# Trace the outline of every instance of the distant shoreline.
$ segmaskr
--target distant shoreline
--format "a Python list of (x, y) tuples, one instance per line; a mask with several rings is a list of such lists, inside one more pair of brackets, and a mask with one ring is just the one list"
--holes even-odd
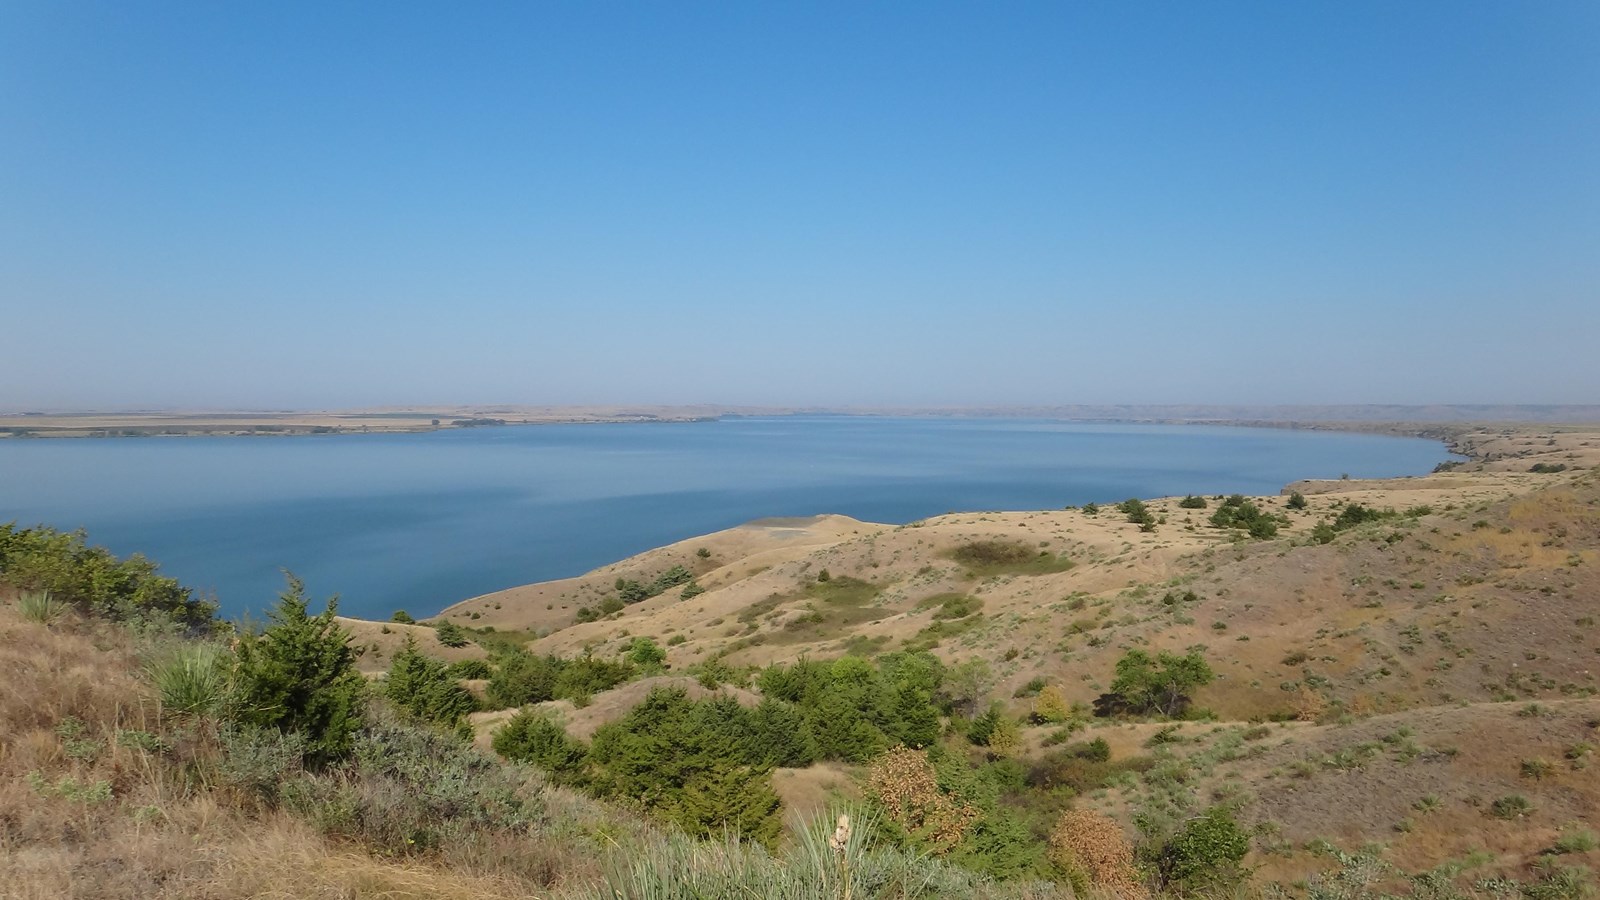
[(559, 424), (619, 424), (704, 422), (727, 418), (826, 415), (874, 417), (1023, 418), (1088, 423), (1188, 425), (1281, 428), (1382, 434), (1438, 440), (1452, 446), (1462, 435), (1487, 429), (1562, 428), (1600, 422), (1600, 406), (1202, 406), (836, 407), (737, 407), (704, 405), (700, 406), (501, 406), (384, 408), (326, 411), (212, 411), (36, 412), (0, 414), (0, 439), (197, 437), (204, 436), (288, 436), (411, 433), (472, 428)]

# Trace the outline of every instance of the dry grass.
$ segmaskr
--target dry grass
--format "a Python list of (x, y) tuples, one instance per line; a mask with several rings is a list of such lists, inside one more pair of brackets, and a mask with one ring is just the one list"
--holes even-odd
[(587, 883), (599, 870), (581, 835), (590, 826), (626, 833), (589, 803), (552, 790), (546, 800), (547, 815), (574, 834), (524, 834), (472, 841), (438, 854), (397, 859), (351, 841), (331, 838), (284, 812), (272, 811), (221, 784), (216, 774), (220, 749), (209, 725), (165, 720), (143, 677), (135, 640), (123, 629), (74, 618), (50, 628), (21, 621), (13, 607), (0, 608), (0, 896), (9, 900), (163, 898), (488, 898), (545, 896), (565, 883)]
[[(936, 649), (948, 663), (979, 656), (993, 663), (1002, 699), (1036, 677), (1062, 692), (1062, 703), (1088, 702), (1104, 689), (1116, 660), (1131, 645), (1172, 651), (1203, 643), (1220, 678), (1195, 698), (1223, 722), (1184, 725), (1169, 768), (1185, 768), (1178, 790), (1198, 798), (1237, 797), (1243, 822), (1274, 827), (1250, 861), (1264, 878), (1301, 879), (1329, 862), (1302, 849), (1318, 838), (1349, 848), (1381, 840), (1393, 861), (1414, 871), (1485, 848), (1493, 859), (1476, 873), (1522, 876), (1570, 823), (1590, 821), (1600, 802), (1600, 768), (1566, 763), (1569, 747), (1600, 742), (1594, 597), (1600, 596), (1600, 492), (1591, 473), (1527, 474), (1532, 459), (1590, 453), (1590, 435), (1563, 434), (1553, 447), (1523, 435), (1484, 435), (1489, 462), (1475, 471), (1385, 482), (1331, 482), (1305, 488), (1311, 509), (1289, 513), (1282, 498), (1257, 498), (1265, 510), (1290, 516), (1281, 540), (1235, 544), (1171, 498), (1148, 502), (1167, 522), (1151, 535), (1112, 512), (960, 513), (897, 529), (833, 517), (749, 526), (656, 550), (580, 578), (479, 598), (450, 611), (460, 623), (549, 629), (568, 625), (577, 606), (596, 602), (616, 577), (647, 577), (674, 564), (688, 565), (708, 592), (685, 602), (673, 592), (627, 608), (616, 619), (565, 628), (534, 643), (541, 653), (614, 652), (634, 635), (684, 636), (668, 659), (678, 669), (726, 652), (756, 631), (769, 637), (724, 656), (733, 665), (839, 653), (838, 628), (781, 633), (788, 606), (771, 619), (748, 613), (772, 595), (821, 606), (829, 599), (806, 594), (820, 570), (873, 585), (872, 621), (849, 624), (850, 636), (890, 650), (929, 626), (928, 599), (959, 592), (982, 600), (984, 614)], [(166, 722), (142, 680), (132, 639), (68, 614), (47, 629), (0, 609), (0, 897), (525, 897), (592, 888), (600, 874), (600, 848), (627, 845), (616, 816), (578, 797), (548, 791), (548, 819), (531, 833), (451, 853), (395, 859), (279, 812), (264, 811), (198, 778), (216, 745)], [(929, 805), (923, 761), (901, 758), (866, 781), (908, 825), (958, 837), (971, 817)], [(1058, 848), (1101, 884), (1090, 892), (1123, 895), (1124, 882), (1092, 872), (1115, 872), (1122, 857), (1097, 819), (1058, 830)], [(948, 548), (987, 543), (1078, 562), (1071, 570), (980, 573), (947, 557)], [(1326, 546), (1306, 543), (1308, 530), (1347, 501), (1398, 510), (1427, 503), (1433, 513), (1351, 529)], [(1106, 737), (1117, 760), (1143, 754), (1159, 723), (1095, 724), (1087, 737)], [(1076, 803), (1127, 822), (1151, 782), (1143, 777)], [(632, 685), (567, 716), (586, 730), (631, 708)], [(816, 807), (858, 772), (789, 774)], [(362, 665), (381, 669), (404, 628), (371, 623), (362, 634), (380, 647)], [(1484, 813), (1493, 799), (1516, 792), (1530, 797), (1533, 812), (1514, 822)], [(1300, 719), (1271, 727), (1230, 756), (1214, 753), (1256, 718)], [(1554, 760), (1556, 770), (1536, 781), (1519, 776), (1522, 759)], [(173, 750), (142, 748), (138, 732), (167, 736)], [(1600, 869), (1600, 851), (1581, 851), (1563, 859)], [(1533, 700), (1543, 705), (1538, 715), (1518, 715)], [(1383, 745), (1363, 762), (1359, 746)], [(1428, 752), (1408, 759), (1407, 740)], [(1165, 592), (1196, 597), (1163, 604)]]
[[(1600, 492), (1593, 473), (1529, 474), (1526, 468), (1544, 455), (1600, 449), (1600, 433), (1582, 434), (1483, 436), (1492, 465), (1419, 478), (1305, 484), (1309, 509), (1288, 510), (1285, 497), (1255, 498), (1264, 510), (1289, 518), (1279, 540), (1236, 544), (1174, 498), (1147, 501), (1153, 514), (1168, 520), (1150, 535), (1109, 510), (954, 514), (899, 528), (861, 524), (739, 557), (737, 546), (717, 544), (716, 569), (699, 576), (710, 592), (690, 601), (649, 601), (606, 621), (559, 630), (535, 644), (546, 652), (614, 652), (630, 635), (684, 636), (669, 652), (678, 667), (719, 655), (734, 665), (838, 655), (846, 644), (830, 635), (779, 634), (787, 606), (761, 607), (770, 597), (797, 597), (820, 570), (882, 586), (873, 621), (850, 626), (855, 645), (895, 650), (929, 626), (936, 598), (960, 592), (982, 600), (982, 620), (941, 638), (935, 650), (949, 664), (976, 657), (993, 663), (1002, 699), (1036, 678), (1059, 688), (1066, 703), (1088, 703), (1107, 687), (1115, 662), (1130, 645), (1176, 651), (1202, 644), (1219, 676), (1195, 701), (1238, 730), (1264, 718), (1297, 720), (1248, 750), (1273, 764), (1234, 761), (1197, 780), (1194, 790), (1247, 798), (1244, 820), (1271, 823), (1297, 843), (1325, 837), (1350, 848), (1370, 840), (1386, 841), (1406, 867), (1421, 869), (1487, 846), (1496, 856), (1492, 870), (1521, 877), (1560, 823), (1595, 796), (1587, 771), (1563, 772), (1537, 785), (1519, 783), (1518, 757), (1558, 759), (1553, 730), (1543, 744), (1496, 739), (1491, 711), (1508, 700), (1574, 703), (1600, 688), (1593, 598), (1600, 595)], [(1485, 723), (1447, 739), (1460, 762), (1400, 764), (1392, 759), (1360, 770), (1326, 769), (1306, 779), (1283, 774), (1299, 756), (1275, 749), (1279, 740), (1334, 741), (1341, 723), (1388, 715), (1426, 735), (1426, 716), (1466, 704), (1463, 720)], [(1078, 562), (1068, 571), (995, 573), (973, 580), (950, 548), (1002, 547), (1020, 563), (1025, 551)], [(1335, 517), (1346, 502), (1399, 511), (1431, 509), (1352, 529), (1323, 546), (1307, 540), (1315, 523)], [(1549, 795), (1533, 818), (1517, 824), (1492, 821), (1469, 804), (1516, 791)], [(1300, 878), (1328, 863), (1298, 850), (1253, 857), (1271, 877)], [(1148, 752), (1139, 745), (1161, 726), (1095, 724), (1119, 757)], [(1425, 774), (1447, 806), (1437, 813), (1413, 815), (1405, 779)], [(1094, 804), (1127, 822), (1134, 799), (1115, 789)], [(1182, 730), (1199, 752), (1213, 741), (1198, 724)], [(501, 615), (514, 623), (520, 614), (507, 593)], [(1027, 696), (1009, 701), (1013, 715), (1028, 713)], [(1028, 744), (1037, 745), (1048, 728), (1028, 731)], [(1164, 594), (1196, 597), (1163, 604)], [(627, 560), (613, 569), (649, 568)]]

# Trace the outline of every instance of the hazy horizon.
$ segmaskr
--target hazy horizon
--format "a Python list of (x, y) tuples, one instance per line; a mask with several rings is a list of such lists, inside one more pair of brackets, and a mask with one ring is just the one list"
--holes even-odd
[(472, 404), (988, 407), (1051, 405), (1586, 404), (1600, 396), (1600, 7), (1582, 2), (1289, 5), (648, 5), (410, 6), (71, 4), (18, 0), (0, 7), (0, 323), (9, 377), (0, 381), (0, 409), (321, 409)]

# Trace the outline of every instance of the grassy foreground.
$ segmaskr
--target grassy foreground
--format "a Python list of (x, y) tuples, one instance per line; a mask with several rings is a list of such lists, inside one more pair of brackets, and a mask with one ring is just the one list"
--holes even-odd
[(405, 722), (374, 699), (345, 759), (311, 766), (296, 735), (242, 727), (212, 706), (223, 683), (209, 684), (207, 658), (229, 652), (210, 635), (182, 638), (162, 629), (128, 627), (67, 607), (41, 612), (36, 595), (14, 596), (0, 607), (0, 680), (0, 895), (9, 898), (410, 898), (995, 897), (1063, 896), (1051, 885), (1001, 885), (910, 853), (874, 847), (872, 819), (859, 816), (839, 849), (827, 843), (835, 829), (832, 819), (797, 824), (791, 840), (775, 854), (737, 840), (695, 841), (552, 785), (531, 768), (508, 763), (445, 734)]

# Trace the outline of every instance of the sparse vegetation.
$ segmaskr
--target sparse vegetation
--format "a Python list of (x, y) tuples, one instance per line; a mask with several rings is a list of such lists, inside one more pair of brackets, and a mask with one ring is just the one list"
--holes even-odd
[(1518, 819), (1527, 817), (1533, 810), (1533, 804), (1524, 795), (1514, 794), (1498, 798), (1491, 803), (1489, 811), (1494, 817), (1502, 819)]
[(1029, 574), (1044, 574), (1069, 570), (1074, 565), (1071, 561), (1045, 551), (1039, 551), (1024, 544), (1001, 541), (978, 541), (964, 544), (949, 552), (949, 557), (967, 568), (975, 575), (981, 577), (1004, 574), (1018, 575)]
[[(676, 896), (689, 869), (767, 896), (835, 825), (780, 837), (786, 798), (811, 811), (865, 789), (851, 821), (874, 831), (872, 857), (909, 875), (999, 897), (1037, 889), (1030, 879), (1049, 879), (1088, 892), (1210, 897), (1254, 895), (1269, 871), (1290, 895), (1322, 898), (1355, 872), (1378, 872), (1383, 891), (1451, 898), (1473, 891), (1538, 900), (1581, 896), (1597, 841), (1580, 808), (1593, 779), (1592, 620), (1593, 486), (1520, 478), (1539, 499), (1444, 496), (1396, 513), (1329, 494), (1312, 498), (1319, 517), (1294, 517), (1300, 540), (1259, 547), (1179, 533), (1141, 540), (1119, 522), (1087, 522), (1073, 513), (967, 515), (863, 535), (758, 566), (718, 558), (716, 617), (670, 603), (628, 610), (611, 571), (582, 589), (540, 599), (546, 619), (496, 618), (493, 599), (450, 611), (466, 650), (451, 651), (420, 630), (354, 623), (358, 644), (327, 614), (289, 610), (262, 632), (196, 642), (215, 627), (140, 614), (125, 635), (84, 603), (32, 618), (0, 568), (7, 634), (44, 636), (0, 649), (12, 661), (42, 641), (110, 647), (155, 703), (13, 707), (1, 769), (30, 807), (2, 821), (46, 843), (64, 827), (120, 848), (138, 844), (105, 828), (113, 821), (208, 848), (218, 829), (164, 824), (192, 790), (227, 828), (292, 828), (330, 853), (483, 896)], [(1318, 843), (1295, 805), (1337, 787), (1357, 802), (1330, 815), (1344, 841), (1357, 832), (1442, 867), (1412, 875)], [(1495, 865), (1428, 854), (1475, 816)], [(462, 722), (479, 705), (461, 679), (497, 710), (478, 731), (508, 763), (469, 749)], [(610, 693), (638, 676), (667, 672), (667, 650), (690, 687)], [(1500, 624), (1504, 598), (1539, 606), (1537, 639)], [(617, 619), (566, 634), (559, 630), (583, 601)], [(323, 882), (299, 882), (283, 896), (338, 895)], [(1235, 523), (1249, 499), (1209, 501)], [(1070, 553), (1091, 571), (1052, 580)], [(1450, 777), (1464, 762), (1478, 772), (1470, 789)], [(884, 650), (940, 643), (945, 663), (927, 653)], [(1184, 722), (1095, 722), (1093, 714)], [(769, 572), (753, 598), (740, 580)], [(157, 794), (138, 780), (167, 769)], [(498, 627), (463, 627), (474, 611)], [(512, 709), (559, 698), (566, 706)], [(1252, 834), (1259, 854), (1243, 866)]]
[(1369, 523), (1377, 522), (1394, 517), (1394, 513), (1390, 511), (1382, 511), (1364, 506), (1358, 503), (1352, 503), (1345, 506), (1331, 524), (1332, 530), (1336, 532), (1345, 530)]
[(1124, 514), (1128, 522), (1145, 526), (1155, 526), (1155, 518), (1146, 504), (1141, 499), (1131, 498), (1118, 504), (1116, 509)]
[(1216, 527), (1243, 530), (1253, 538), (1266, 539), (1276, 536), (1279, 524), (1277, 519), (1261, 510), (1255, 503), (1235, 494), (1226, 498), (1210, 517), (1210, 523)]

